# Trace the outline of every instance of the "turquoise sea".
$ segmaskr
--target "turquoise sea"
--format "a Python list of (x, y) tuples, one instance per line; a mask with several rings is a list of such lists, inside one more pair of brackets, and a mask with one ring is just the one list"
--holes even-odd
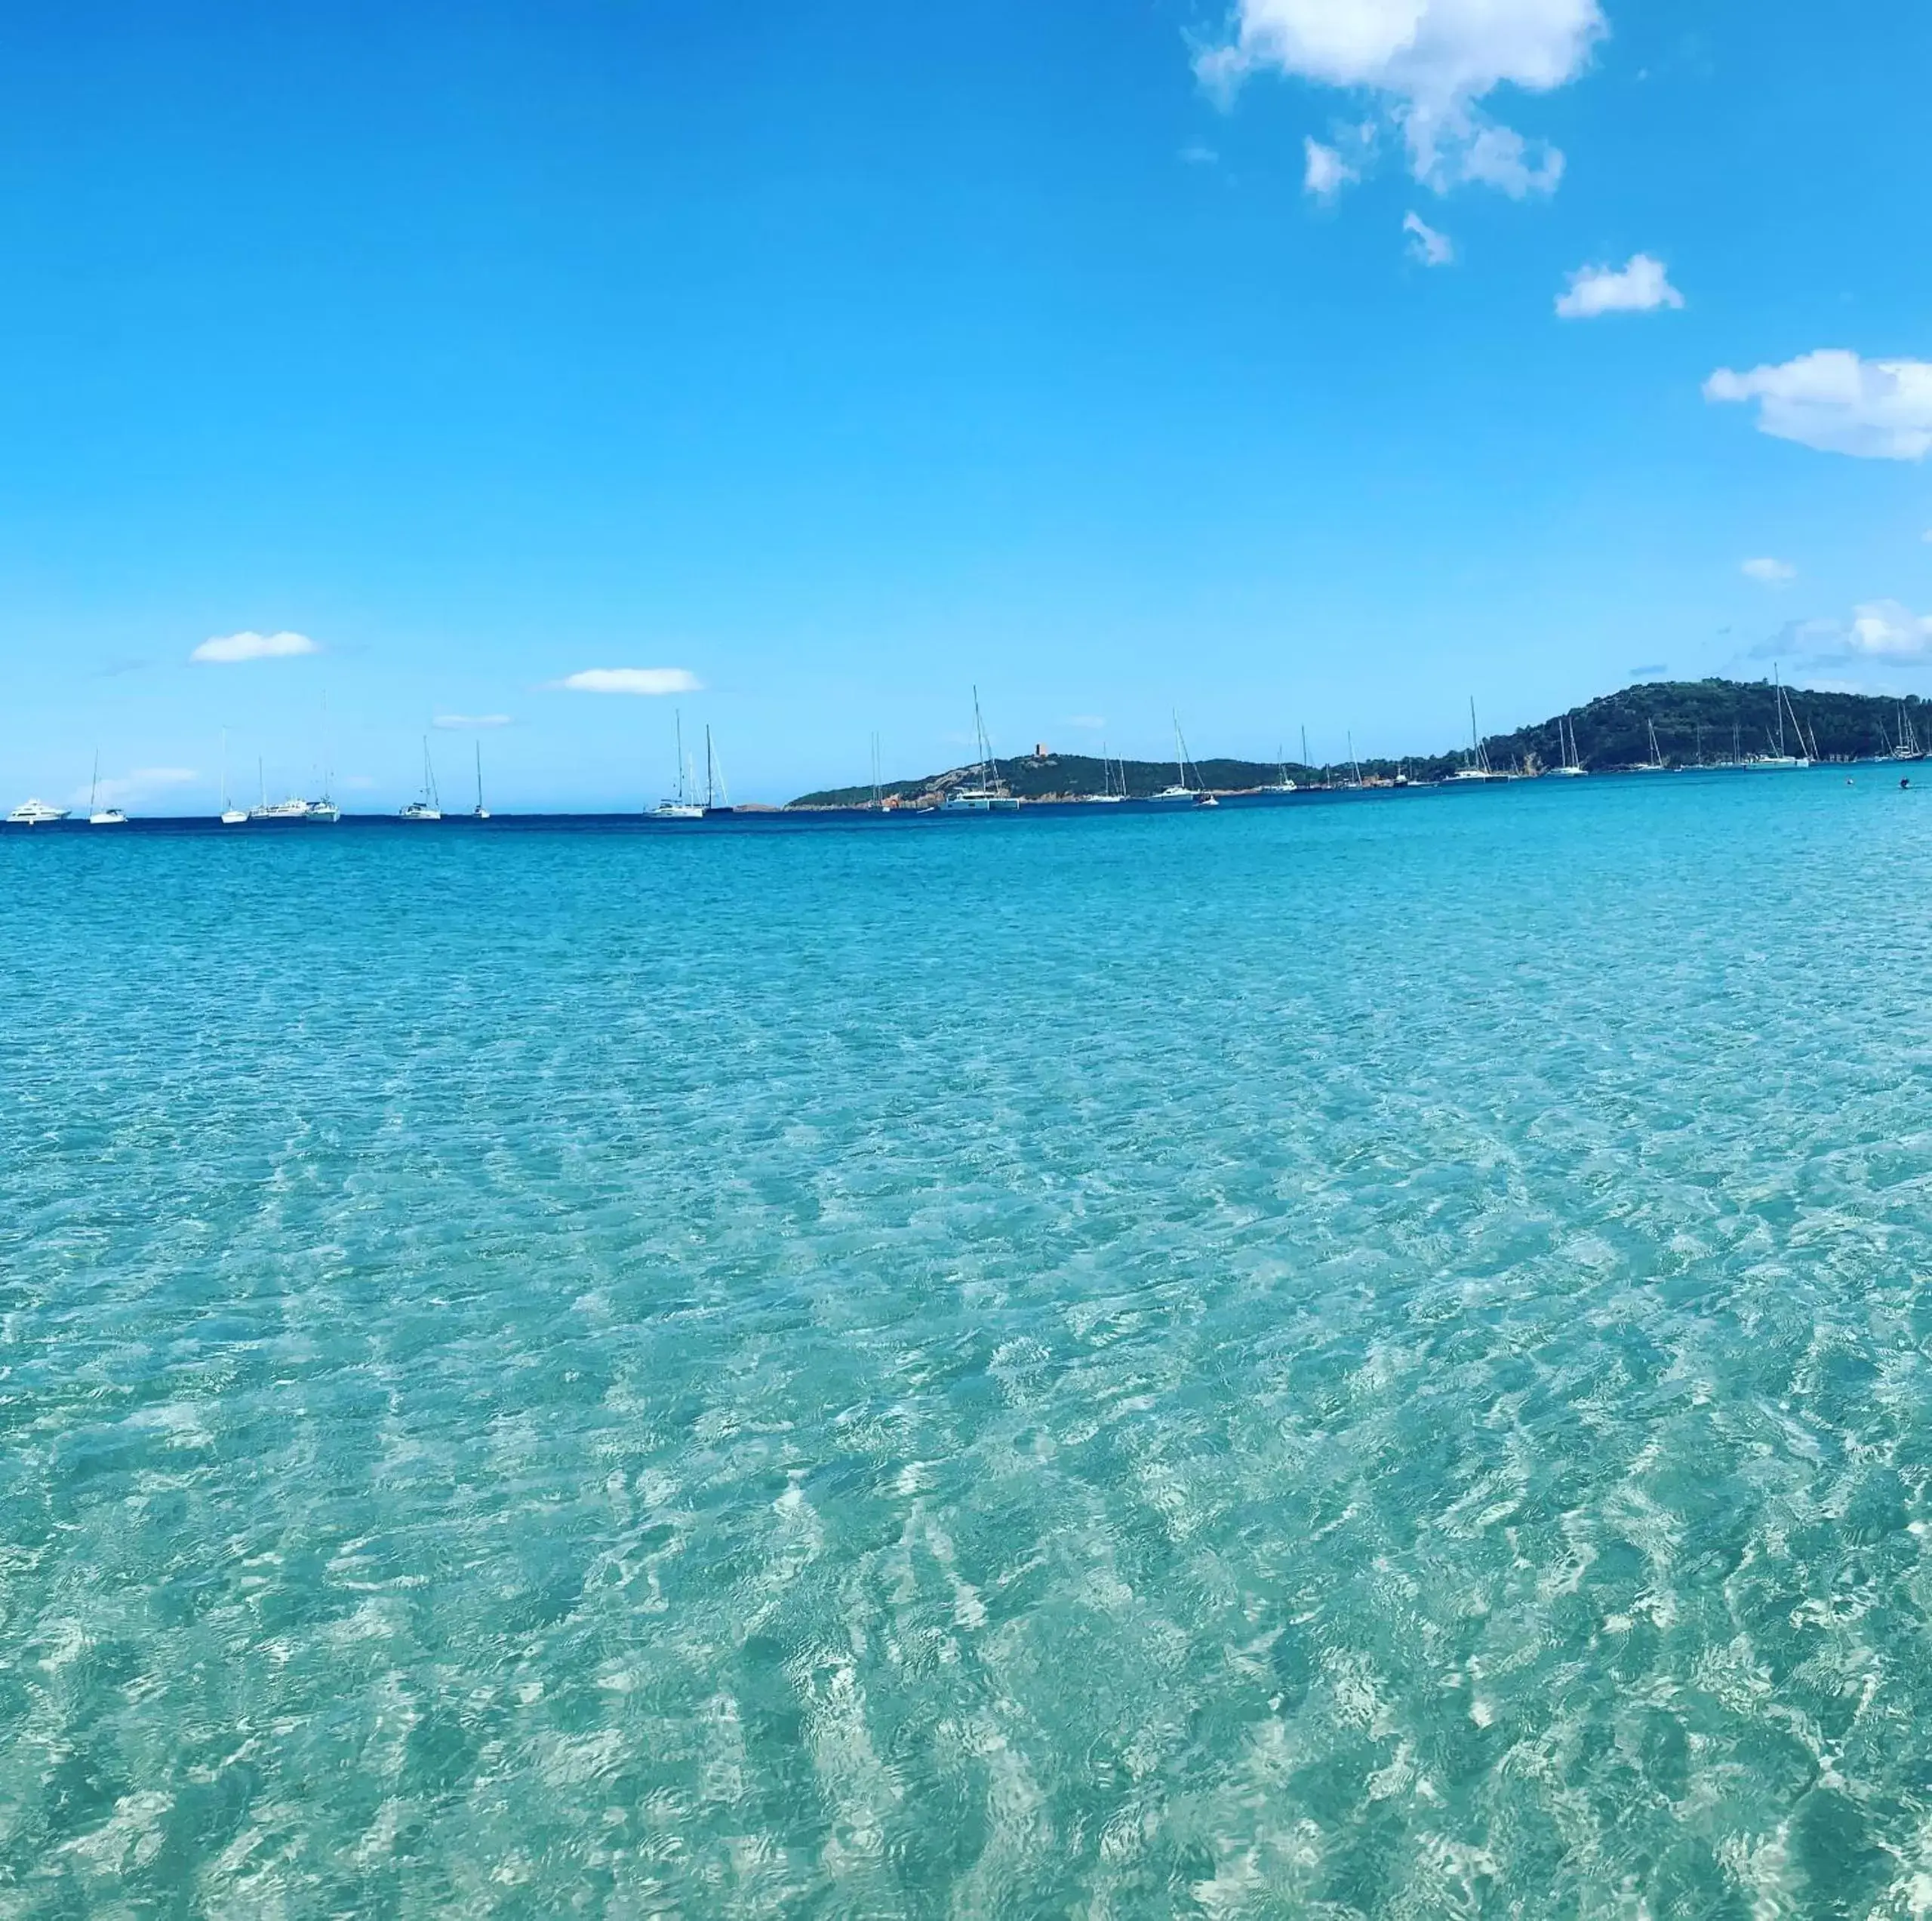
[(318, 828), (285, 834), (0, 833), (0, 1916), (396, 1916), (1900, 1917), (1932, 1912), (1932, 795), (1869, 770), (1592, 780), (1192, 813), (795, 831)]

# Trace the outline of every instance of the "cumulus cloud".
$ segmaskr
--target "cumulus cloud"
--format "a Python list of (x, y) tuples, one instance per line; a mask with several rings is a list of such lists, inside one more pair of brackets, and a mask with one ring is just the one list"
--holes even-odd
[(1754, 658), (1798, 658), (1823, 662), (1910, 665), (1932, 660), (1932, 616), (1918, 615), (1897, 600), (1885, 598), (1857, 604), (1848, 618), (1809, 619), (1788, 623), (1777, 635), (1752, 650)]
[(1648, 312), (1663, 307), (1681, 309), (1684, 304), (1681, 294), (1669, 283), (1664, 263), (1647, 254), (1637, 254), (1620, 270), (1605, 266), (1587, 266), (1571, 274), (1567, 289), (1555, 300), (1556, 314), (1564, 318), (1589, 318), (1616, 312)]
[(1229, 39), (1198, 55), (1195, 70), (1205, 86), (1226, 100), (1252, 75), (1269, 72), (1374, 95), (1404, 137), (1414, 177), (1441, 190), (1466, 181), (1492, 185), (1515, 197), (1553, 190), (1563, 171), (1561, 154), (1487, 118), (1478, 104), (1500, 85), (1546, 91), (1576, 78), (1606, 26), (1596, 0), (1237, 0)]
[(584, 670), (569, 675), (552, 684), (558, 689), (589, 693), (659, 696), (700, 691), (703, 684), (690, 671), (680, 668), (603, 668)]
[(1333, 201), (1345, 186), (1358, 181), (1360, 174), (1337, 149), (1309, 137), (1304, 140), (1305, 165), (1303, 189), (1305, 193), (1324, 201)]
[(321, 650), (318, 643), (305, 635), (287, 631), (265, 635), (248, 630), (223, 637), (211, 638), (193, 649), (189, 658), (195, 662), (226, 664), (315, 654)]
[(1707, 401), (1716, 403), (1756, 401), (1759, 431), (1816, 449), (1858, 457), (1918, 461), (1932, 450), (1932, 362), (1902, 359), (1869, 361), (1847, 350), (1822, 349), (1779, 365), (1761, 365), (1743, 373), (1722, 368), (1710, 375), (1702, 389)]
[(1777, 587), (1783, 587), (1796, 577), (1797, 570), (1795, 565), (1786, 561), (1770, 557), (1746, 559), (1741, 564), (1740, 570), (1746, 576), (1764, 584)]
[(507, 715), (469, 715), (440, 713), (433, 718), (432, 724), (435, 729), (447, 730), (466, 730), (503, 727), (512, 724), (512, 717)]
[(1413, 211), (1407, 214), (1403, 223), (1403, 232), (1409, 236), (1408, 249), (1411, 257), (1425, 266), (1435, 267), (1451, 264), (1455, 258), (1454, 244), (1448, 236), (1430, 227)]

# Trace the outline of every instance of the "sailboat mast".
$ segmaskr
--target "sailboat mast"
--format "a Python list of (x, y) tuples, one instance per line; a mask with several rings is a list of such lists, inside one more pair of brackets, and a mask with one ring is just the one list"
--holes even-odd
[(98, 784), (98, 748), (94, 750), (90, 792), (89, 811), (91, 816), (96, 810), (96, 801)]
[(1777, 751), (1780, 758), (1784, 758), (1786, 753), (1783, 690), (1778, 665), (1774, 662), (1774, 706), (1777, 732), (1776, 737)]
[(705, 728), (706, 759), (706, 796), (705, 805), (707, 811), (712, 810), (714, 803), (714, 765), (711, 727), (707, 723)]
[(480, 739), (475, 745), (476, 798), (476, 810), (480, 816), (483, 810), (483, 792), (481, 770)]

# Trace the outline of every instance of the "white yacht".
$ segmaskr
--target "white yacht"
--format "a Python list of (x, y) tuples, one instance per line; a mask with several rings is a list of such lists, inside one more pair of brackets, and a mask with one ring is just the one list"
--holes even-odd
[(423, 739), (424, 779), (421, 796), (405, 806), (400, 811), (400, 818), (406, 821), (438, 822), (443, 818), (435, 783), (426, 735)]
[(69, 810), (56, 807), (37, 798), (30, 798), (11, 810), (7, 817), (8, 824), (27, 826), (55, 824), (69, 819)]
[(944, 811), (983, 813), (1017, 811), (1020, 804), (1002, 779), (983, 726), (976, 686), (973, 690), (977, 745), (979, 756), (974, 778), (948, 791), (943, 804)]
[(97, 750), (94, 760), (93, 773), (91, 782), (88, 819), (90, 825), (112, 825), (128, 824), (128, 817), (124, 812), (115, 807), (100, 808), (97, 806), (98, 784), (98, 753)]

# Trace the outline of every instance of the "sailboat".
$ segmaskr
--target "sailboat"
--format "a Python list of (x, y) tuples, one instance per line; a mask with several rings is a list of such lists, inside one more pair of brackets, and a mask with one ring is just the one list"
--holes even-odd
[(1912, 720), (1901, 702), (1897, 705), (1898, 734), (1886, 758), (1897, 761), (1918, 761), (1926, 758), (1926, 751), (1920, 744)]
[(1452, 772), (1448, 778), (1454, 782), (1484, 782), (1506, 781), (1512, 777), (1507, 772), (1492, 768), (1478, 730), (1475, 710), (1472, 696), (1469, 702), (1472, 737), (1469, 764)]
[(682, 746), (681, 709), (675, 715), (677, 763), (677, 790), (675, 796), (662, 799), (657, 806), (648, 810), (649, 818), (663, 819), (700, 819), (705, 810), (694, 799), (690, 773)]
[(98, 785), (98, 752), (97, 749), (94, 758), (93, 774), (91, 783), (88, 820), (90, 825), (128, 825), (128, 816), (122, 810), (112, 807), (100, 810), (96, 806)]
[(1549, 774), (1561, 777), (1583, 777), (1589, 771), (1581, 764), (1576, 744), (1574, 725), (1566, 716), (1559, 716), (1559, 751), (1564, 755), (1561, 764), (1546, 770)]
[(1124, 771), (1120, 792), (1114, 791), (1112, 764), (1106, 743), (1103, 741), (1100, 764), (1103, 777), (1103, 790), (1098, 793), (1091, 792), (1072, 797), (1080, 803), (1088, 804), (1118, 804), (1126, 798)]
[(957, 786), (946, 794), (943, 805), (947, 812), (985, 813), (1017, 811), (1020, 804), (1001, 779), (984, 727), (976, 686), (973, 692), (977, 761), (974, 778)]
[(1801, 748), (1805, 745), (1801, 727), (1798, 725), (1795, 708), (1790, 707), (1789, 692), (1783, 687), (1779, 667), (1774, 662), (1774, 709), (1775, 720), (1774, 751), (1771, 755), (1753, 756), (1746, 764), (1758, 770), (1780, 770), (1804, 769), (1812, 764), (1808, 755), (1794, 755), (1786, 751), (1786, 718), (1788, 708)]
[(730, 801), (721, 762), (715, 752), (710, 726), (707, 723), (705, 730), (706, 765), (703, 814), (706, 817), (732, 814), (736, 810)]
[(487, 821), (492, 817), (484, 803), (479, 741), (475, 742), (475, 758), (476, 803), (472, 817), (480, 821)]
[(327, 698), (325, 691), (322, 704), (322, 733), (321, 798), (304, 803), (304, 818), (316, 824), (338, 824), (341, 811), (331, 798), (332, 776), (329, 754)]
[(227, 733), (223, 729), (221, 737), (220, 823), (225, 825), (245, 824), (248, 817), (247, 812), (232, 805), (229, 797), (228, 779)]
[(421, 797), (405, 805), (400, 811), (400, 819), (413, 822), (439, 822), (443, 819), (426, 736), (423, 738), (423, 785)]
[(1287, 776), (1285, 761), (1284, 746), (1278, 743), (1278, 778), (1276, 782), (1259, 790), (1263, 792), (1285, 795), (1299, 791), (1297, 783)]
[(1670, 771), (1669, 767), (1662, 757), (1655, 732), (1654, 722), (1646, 718), (1651, 756), (1647, 761), (1634, 764), (1631, 771), (1648, 773)]
[(1189, 784), (1189, 755), (1177, 713), (1173, 718), (1177, 758), (1177, 781), (1149, 797), (1152, 803), (1158, 804), (1218, 805), (1198, 784)]

